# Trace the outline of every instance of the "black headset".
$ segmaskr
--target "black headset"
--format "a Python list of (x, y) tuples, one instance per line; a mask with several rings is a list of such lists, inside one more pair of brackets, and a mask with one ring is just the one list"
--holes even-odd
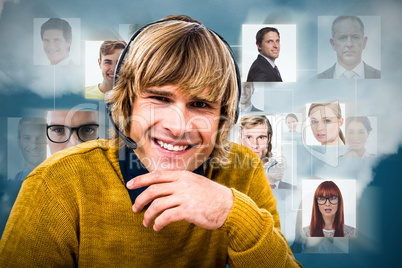
[[(127, 45), (122, 52), (117, 63), (115, 70), (114, 77), (113, 86), (116, 86), (118, 75), (126, 54), (129, 50), (129, 48), (134, 39), (145, 29), (150, 26), (159, 23), (165, 22), (170, 20), (162, 20), (156, 21), (151, 23), (144, 26), (140, 29), (135, 32), (131, 37)], [(233, 52), (229, 45), (220, 35), (213, 31), (207, 28), (210, 31), (220, 38), (221, 41), (225, 44), (228, 49), (235, 66), (237, 85), (238, 83), (238, 91), (237, 106), (234, 119), (234, 123), (236, 123), (238, 119), (239, 115), (239, 105), (241, 93), (241, 85), (240, 72), (237, 64), (234, 57)], [(119, 129), (114, 121), (112, 116), (111, 107), (113, 103), (106, 103), (106, 109), (108, 116), (113, 128), (118, 134), (125, 144), (127, 146), (132, 149), (136, 149), (138, 144), (134, 141), (129, 137), (125, 136)]]

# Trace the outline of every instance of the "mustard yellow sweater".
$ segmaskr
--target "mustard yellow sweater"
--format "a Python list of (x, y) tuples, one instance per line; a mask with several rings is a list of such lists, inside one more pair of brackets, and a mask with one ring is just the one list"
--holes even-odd
[(225, 224), (219, 230), (206, 230), (184, 221), (173, 223), (158, 232), (142, 225), (143, 213), (132, 213), (132, 205), (120, 171), (117, 148), (109, 146), (106, 140), (92, 141), (54, 155), (33, 171), (25, 180), (12, 211), (0, 243), (0, 267), (195, 267), (225, 267), (226, 263), (233, 267), (296, 267), (301, 266), (294, 258), (284, 237), (280, 232), (279, 217), (276, 208), (276, 203), (268, 183), (261, 162), (246, 148), (234, 144), (232, 164), (229, 168), (210, 168), (204, 172), (206, 177), (232, 188), (234, 195), (234, 206)]

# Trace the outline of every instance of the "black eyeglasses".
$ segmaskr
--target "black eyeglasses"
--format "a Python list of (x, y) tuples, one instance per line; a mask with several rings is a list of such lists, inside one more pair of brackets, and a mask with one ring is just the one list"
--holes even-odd
[(87, 124), (81, 126), (72, 128), (68, 126), (62, 125), (47, 125), (47, 136), (50, 141), (56, 143), (65, 143), (70, 139), (73, 132), (76, 131), (79, 139), (83, 142), (98, 139), (99, 137), (99, 124)]
[(337, 204), (338, 204), (339, 200), (338, 196), (334, 196), (326, 197), (320, 196), (316, 198), (317, 202), (319, 205), (323, 205), (325, 204), (328, 199), (330, 203), (334, 205)]

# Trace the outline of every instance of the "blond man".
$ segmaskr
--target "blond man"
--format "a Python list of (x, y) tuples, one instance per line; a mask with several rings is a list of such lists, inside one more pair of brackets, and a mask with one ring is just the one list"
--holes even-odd
[[(276, 202), (266, 181), (261, 161), (248, 149), (228, 142), (227, 138), (236, 113), (237, 88), (236, 71), (229, 49), (217, 35), (197, 22), (170, 20), (148, 25), (131, 44), (119, 73), (117, 83), (106, 99), (121, 135), (131, 139), (131, 143), (122, 142), (117, 133), (113, 140), (101, 140), (82, 144), (79, 148), (68, 149), (48, 161), (27, 179), (5, 231), (0, 246), (0, 260), (6, 263), (38, 265), (44, 263), (52, 266), (161, 267), (216, 267), (237, 266), (292, 267), (299, 266), (280, 231)], [(31, 215), (30, 224), (18, 224), (25, 222), (25, 215)], [(24, 250), (12, 253), (23, 246)], [(57, 173), (52, 172), (57, 165)]]
[(284, 175), (285, 159), (282, 157), (273, 157), (272, 148), (272, 142), (273, 130), (269, 120), (265, 115), (249, 115), (241, 118), (240, 127), (240, 131), (241, 143), (250, 149), (259, 156), (264, 165), (265, 173), (271, 187), (271, 189), (291, 189), (294, 187), (290, 184), (282, 181)]

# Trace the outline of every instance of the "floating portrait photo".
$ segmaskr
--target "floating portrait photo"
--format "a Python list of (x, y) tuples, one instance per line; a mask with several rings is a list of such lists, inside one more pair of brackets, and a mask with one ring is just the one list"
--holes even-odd
[(46, 121), (47, 125), (46, 130), (46, 142), (48, 146), (48, 152), (49, 156), (68, 148), (79, 145), (84, 142), (95, 140), (99, 138), (100, 134), (99, 111), (77, 110), (71, 109), (73, 110), (52, 110), (46, 112)]
[(345, 103), (332, 102), (330, 103), (310, 103), (306, 104), (306, 120), (303, 128), (305, 141), (307, 145), (340, 146), (345, 146), (345, 135), (344, 116), (346, 112)]
[(317, 71), (319, 79), (381, 79), (381, 24), (379, 16), (319, 16), (317, 21), (318, 29), (317, 60), (318, 58)]
[(80, 18), (34, 18), (33, 25), (33, 42), (34, 46), (33, 61), (34, 65), (64, 65), (73, 66), (81, 64), (81, 37)]
[(288, 113), (283, 115), (284, 120), (282, 121), (283, 131), (284, 134), (293, 134), (300, 133), (302, 129), (302, 126), (303, 118), (301, 113)]
[(304, 248), (306, 253), (347, 253), (348, 247), (348, 242), (347, 238), (352, 238), (356, 237), (356, 183), (355, 179), (335, 179), (331, 180), (319, 179), (306, 179), (302, 181), (302, 234), (305, 239)]
[[(296, 82), (296, 24), (242, 24), (242, 63), (241, 67), (242, 77), (242, 81), (255, 82)], [(256, 36), (258, 32), (265, 28), (261, 35), (262, 39), (260, 44), (256, 44), (257, 42)], [(277, 32), (279, 32), (279, 39), (277, 33)], [(273, 69), (276, 65), (277, 69)], [(274, 61), (269, 63), (269, 60)]]
[(240, 114), (243, 115), (251, 113), (256, 114), (263, 113), (264, 111), (264, 95), (265, 93), (263, 85), (261, 83), (247, 82), (242, 82), (241, 94), (240, 99)]
[(10, 117), (7, 124), (8, 130), (7, 142), (8, 156), (8, 173), (7, 175), (9, 180), (18, 181), (23, 181), (33, 169), (46, 159), (46, 123), (44, 118), (33, 118), (29, 117), (17, 118)]
[(99, 60), (99, 51), (100, 47), (103, 42), (104, 41), (85, 41), (85, 87), (91, 86), (97, 84), (101, 81), (102, 81), (102, 74), (99, 69), (98, 58)]
[(375, 158), (377, 155), (377, 117), (371, 116), (352, 116), (350, 117), (346, 117), (345, 122), (345, 130), (346, 146), (343, 153), (342, 153), (341, 157), (346, 158)]

